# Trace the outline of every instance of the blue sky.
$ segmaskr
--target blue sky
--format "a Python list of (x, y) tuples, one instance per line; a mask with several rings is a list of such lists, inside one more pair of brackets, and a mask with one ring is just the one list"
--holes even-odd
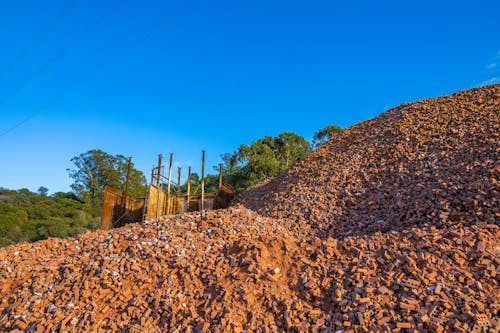
[(174, 164), (199, 170), (202, 149), (207, 150), (207, 165), (217, 165), (221, 153), (234, 151), (241, 143), (249, 143), (263, 136), (292, 131), (310, 139), (316, 130), (329, 124), (337, 124), (346, 127), (373, 117), (398, 104), (500, 81), (500, 1), (267, 1), (189, 0), (156, 1), (116, 0), (0, 1), (0, 134), (0, 187), (36, 189), (43, 184), (52, 192), (69, 190), (71, 182), (67, 175), (71, 157), (94, 148), (133, 157), (136, 167), (148, 174), (159, 153), (174, 152)]

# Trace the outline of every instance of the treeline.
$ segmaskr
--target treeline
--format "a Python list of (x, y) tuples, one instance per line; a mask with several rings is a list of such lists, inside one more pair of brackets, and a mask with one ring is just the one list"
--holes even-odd
[(74, 193), (68, 193), (58, 192), (50, 196), (46, 196), (46, 187), (41, 187), (38, 193), (33, 193), (27, 189), (15, 190), (0, 189), (0, 246), (5, 246), (25, 241), (30, 242), (45, 239), (49, 237), (63, 237), (74, 236), (87, 230), (94, 230), (98, 228), (100, 220), (94, 213), (92, 208), (87, 204), (79, 199)]
[(223, 176), (226, 182), (234, 188), (238, 190), (244, 189), (266, 180), (277, 176), (283, 173), (291, 166), (308, 155), (310, 151), (318, 147), (335, 135), (342, 131), (341, 127), (335, 125), (331, 125), (317, 131), (313, 137), (313, 142), (309, 143), (306, 139), (294, 133), (288, 132), (282, 133), (275, 137), (267, 136), (257, 140), (249, 145), (243, 144), (234, 152), (225, 154), (221, 156), (223, 163)]
[[(17, 190), (0, 189), (0, 247), (23, 241), (34, 241), (52, 237), (62, 237), (73, 236), (86, 230), (98, 229), (103, 198), (104, 188), (107, 184), (123, 192), (129, 159), (122, 155), (112, 155), (100, 150), (90, 150), (71, 159), (75, 168), (67, 170), (73, 181), (71, 187), (73, 191), (68, 193), (59, 192), (49, 196), (47, 188), (42, 186), (36, 194), (25, 189)], [(282, 133), (274, 137), (266, 136), (248, 145), (242, 143), (236, 151), (222, 155), (223, 174), (224, 182), (237, 191), (241, 191), (262, 181), (278, 176), (295, 163), (342, 130), (339, 126), (332, 125), (315, 132), (312, 144), (299, 135), (290, 132)], [(145, 175), (131, 164), (129, 187), (129, 194), (134, 197), (142, 197), (146, 195), (147, 183)], [(205, 179), (205, 189), (208, 193), (218, 188), (218, 175), (219, 167), (217, 166), (214, 174), (208, 174)], [(190, 179), (192, 194), (201, 192), (201, 180), (199, 174), (193, 173)], [(187, 181), (181, 186), (181, 191), (186, 192)]]

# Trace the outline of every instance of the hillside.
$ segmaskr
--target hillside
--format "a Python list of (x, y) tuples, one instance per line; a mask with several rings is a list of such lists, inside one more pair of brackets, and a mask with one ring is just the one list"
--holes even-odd
[(99, 224), (99, 218), (94, 217), (94, 213), (90, 207), (79, 200), (74, 194), (70, 193), (58, 192), (51, 196), (34, 193), (26, 189), (22, 189), (17, 191), (4, 189), (0, 188), (0, 247), (10, 245), (24, 241), (35, 241), (45, 239), (49, 237), (63, 237), (74, 236), (87, 230), (94, 230), (98, 228)]

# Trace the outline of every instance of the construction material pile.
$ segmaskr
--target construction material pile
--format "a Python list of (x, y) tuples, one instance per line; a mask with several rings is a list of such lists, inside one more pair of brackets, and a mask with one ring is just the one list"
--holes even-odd
[(282, 221), (266, 219), (240, 206), (226, 210), (207, 212), (203, 220), (199, 214), (188, 214), (162, 219), (158, 222), (130, 225), (119, 229), (84, 234), (75, 239), (52, 239), (31, 244), (23, 244), (0, 250), (0, 331), (36, 332), (111, 331), (136, 332), (183, 331), (339, 331), (346, 332), (377, 331), (392, 332), (408, 328), (416, 330), (466, 332), (489, 327), (492, 333), (498, 325), (499, 298), (497, 278), (500, 229), (496, 226), (452, 227), (445, 231), (433, 228), (409, 230), (352, 237), (341, 240), (312, 238), (299, 239), (282, 227)]
[(247, 331), (270, 332), (500, 332), (500, 295), (498, 283), (500, 260), (499, 193), (500, 89), (498, 85), (455, 94), (448, 97), (426, 100), (390, 110), (378, 118), (352, 127), (316, 151), (282, 177), (249, 191), (239, 201), (269, 217), (264, 217), (240, 204), (225, 210), (169, 216), (108, 231), (90, 232), (71, 239), (54, 239), (0, 249), (0, 331), (15, 332), (232, 332)]
[(339, 236), (391, 230), (420, 225), (472, 225), (479, 222), (498, 223), (500, 216), (500, 84), (459, 92), (449, 96), (423, 100), (394, 108), (373, 119), (349, 128), (312, 153), (285, 174), (242, 195), (239, 202), (265, 216), (288, 219), (294, 227), (301, 228), (306, 224), (312, 225), (312, 231), (321, 236), (330, 235)]

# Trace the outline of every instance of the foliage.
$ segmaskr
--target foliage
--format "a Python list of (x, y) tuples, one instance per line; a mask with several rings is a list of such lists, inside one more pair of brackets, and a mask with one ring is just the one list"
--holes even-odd
[(44, 186), (40, 186), (38, 190), (37, 189), (38, 194), (42, 195), (43, 196), (47, 196), (48, 194), (49, 189), (48, 188)]
[(94, 218), (92, 213), (92, 208), (88, 205), (80, 201), (71, 193), (58, 192), (51, 196), (33, 193), (26, 189), (22, 189), (18, 191), (12, 190), (0, 189), (0, 246), (5, 246), (24, 241), (34, 241), (48, 238), (49, 237), (61, 237), (74, 236), (89, 229), (93, 230), (97, 229), (99, 222), (99, 218)]
[[(218, 188), (219, 182), (218, 175), (210, 175), (210, 174), (205, 176), (205, 193), (212, 192), (216, 192)], [(196, 173), (191, 173), (191, 179), (190, 194), (201, 194), (201, 177)], [(187, 179), (185, 183), (181, 185), (181, 193), (187, 193)]]
[(292, 165), (306, 156), (310, 151), (310, 144), (302, 137), (294, 133), (288, 132), (279, 134), (277, 137), (266, 136), (248, 145), (242, 144), (237, 151), (230, 154), (225, 154), (221, 156), (223, 163), (223, 175), (225, 182), (238, 189), (245, 188), (267, 179), (278, 176), (284, 172)]
[[(306, 156), (310, 151), (310, 144), (303, 137), (291, 132), (284, 132), (275, 137), (270, 136), (266, 136), (248, 145), (243, 144), (234, 152), (221, 155), (223, 170), (223, 178), (224, 182), (237, 190), (241, 190), (265, 180), (280, 175), (295, 163)], [(219, 166), (214, 166), (214, 170), (218, 174), (209, 174), (205, 176), (205, 192), (216, 192), (219, 186)], [(192, 173), (190, 181), (191, 194), (197, 194), (201, 193), (201, 179), (197, 173)], [(187, 181), (180, 187), (183, 193), (187, 193)]]
[[(241, 189), (246, 187), (247, 181), (244, 175), (244, 171), (246, 171), (242, 169), (242, 160), (238, 150), (232, 153), (228, 153), (221, 155), (222, 162), (223, 168), (223, 179), (224, 183), (231, 185), (234, 189)], [(213, 168), (218, 171), (219, 170), (218, 166)]]
[[(114, 156), (100, 150), (91, 150), (70, 159), (77, 169), (68, 169), (69, 175), (75, 181), (71, 186), (73, 190), (82, 200), (91, 204), (96, 214), (99, 214), (103, 198), (104, 187), (108, 185), (124, 192), (128, 161), (126, 157), (122, 155), (118, 155)], [(132, 163), (131, 170), (129, 188), (129, 194), (134, 197), (141, 197), (145, 195), (146, 187), (146, 178), (142, 172), (134, 168)]]
[(335, 125), (329, 125), (315, 132), (313, 138), (313, 148), (317, 148), (329, 140), (335, 135), (339, 134), (343, 131), (342, 127)]
[[(49, 196), (47, 187), (42, 186), (34, 194), (27, 189), (13, 190), (0, 189), (0, 247), (23, 241), (34, 241), (51, 237), (62, 237), (73, 236), (86, 230), (94, 230), (98, 228), (104, 189), (106, 184), (124, 192), (128, 161), (124, 155), (111, 155), (101, 150), (90, 150), (71, 159), (76, 168), (67, 170), (74, 182), (72, 186), (73, 192), (57, 192)], [(284, 132), (275, 137), (266, 136), (248, 145), (242, 143), (236, 151), (222, 155), (223, 175), (224, 182), (237, 190), (241, 190), (260, 182), (281, 174), (310, 152), (312, 146), (302, 137), (292, 132)], [(143, 173), (131, 166), (129, 193), (132, 197), (143, 197), (146, 193), (146, 179)], [(342, 130), (339, 126), (331, 125), (315, 132), (313, 146), (317, 147)], [(219, 188), (218, 165), (215, 174), (208, 174), (205, 178), (205, 192), (214, 192)], [(201, 180), (198, 174), (193, 173), (190, 178), (192, 195), (201, 193)], [(183, 193), (187, 193), (187, 182), (180, 187)], [(172, 184), (172, 189), (175, 193), (177, 184)]]

